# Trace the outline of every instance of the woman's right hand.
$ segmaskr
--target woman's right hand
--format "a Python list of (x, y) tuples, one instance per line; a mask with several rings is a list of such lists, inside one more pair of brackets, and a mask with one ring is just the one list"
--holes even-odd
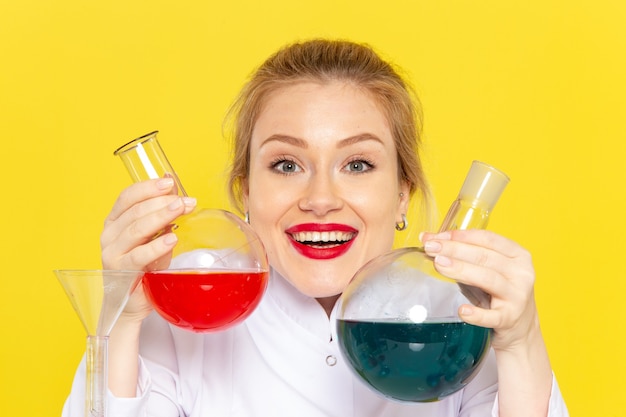
[[(171, 232), (171, 225), (178, 216), (191, 212), (195, 206), (195, 199), (177, 196), (173, 178), (162, 178), (135, 183), (122, 191), (105, 221), (101, 239), (102, 261), (104, 269), (149, 270), (168, 268), (171, 258), (172, 250), (177, 241), (175, 234)], [(109, 340), (109, 361), (108, 382), (109, 388), (114, 395), (120, 397), (134, 397), (137, 391), (138, 373), (139, 338), (142, 320), (150, 314), (152, 308), (145, 296), (140, 284), (130, 298), (111, 332)]]
[[(196, 204), (195, 199), (176, 195), (175, 184), (172, 178), (161, 178), (134, 183), (122, 191), (104, 222), (104, 229), (100, 237), (103, 269), (145, 270), (166, 269), (169, 265), (173, 248), (177, 241), (176, 235), (168, 230), (176, 218), (193, 210)], [(130, 299), (122, 315), (143, 319), (151, 310), (140, 286)]]

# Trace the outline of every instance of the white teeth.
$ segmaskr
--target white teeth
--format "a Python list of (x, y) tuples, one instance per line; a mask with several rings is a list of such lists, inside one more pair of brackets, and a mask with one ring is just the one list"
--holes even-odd
[(300, 232), (292, 234), (294, 239), (299, 242), (343, 242), (348, 241), (353, 238), (354, 234), (355, 233), (349, 232), (334, 231), (328, 232), (319, 232), (316, 231), (312, 232)]

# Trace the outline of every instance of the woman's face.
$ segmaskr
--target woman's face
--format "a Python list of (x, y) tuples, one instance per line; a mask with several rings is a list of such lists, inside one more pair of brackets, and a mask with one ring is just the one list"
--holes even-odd
[(341, 293), (357, 270), (369, 260), (390, 250), (393, 242), (395, 223), (401, 221), (401, 214), (406, 212), (408, 200), (408, 186), (399, 180), (396, 148), (386, 119), (370, 95), (350, 84), (339, 82), (324, 84), (302, 82), (276, 90), (270, 95), (256, 123), (251, 139), (250, 174), (245, 185), (244, 202), (251, 223), (266, 247), (270, 264), (304, 294), (318, 298), (330, 297)]

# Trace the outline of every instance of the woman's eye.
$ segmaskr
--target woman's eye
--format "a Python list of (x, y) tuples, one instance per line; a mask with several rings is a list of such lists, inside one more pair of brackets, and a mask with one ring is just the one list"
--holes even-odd
[(278, 171), (282, 173), (294, 173), (300, 171), (300, 168), (295, 162), (287, 160), (282, 160), (284, 161), (280, 161), (273, 164), (273, 168)]
[(357, 160), (350, 162), (346, 167), (347, 170), (351, 172), (364, 172), (369, 170), (373, 168), (372, 164), (362, 160)]

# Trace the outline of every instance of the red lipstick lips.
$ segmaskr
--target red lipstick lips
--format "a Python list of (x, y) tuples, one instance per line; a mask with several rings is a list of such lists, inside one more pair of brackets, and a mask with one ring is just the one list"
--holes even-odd
[(286, 232), (294, 248), (302, 255), (309, 258), (322, 260), (335, 258), (340, 256), (347, 252), (353, 243), (358, 231), (351, 227), (344, 224), (339, 224), (327, 223), (323, 224), (317, 223), (305, 223), (288, 228)]

